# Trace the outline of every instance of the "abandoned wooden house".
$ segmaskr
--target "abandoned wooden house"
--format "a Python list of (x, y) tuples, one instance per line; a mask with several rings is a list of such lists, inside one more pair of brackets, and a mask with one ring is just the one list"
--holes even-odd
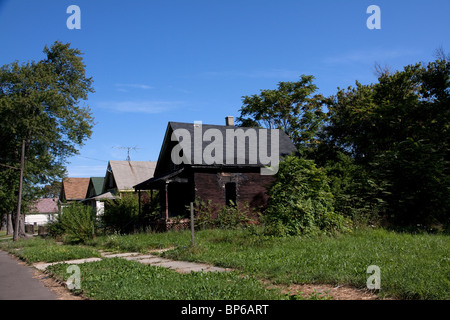
[[(239, 127), (233, 126), (233, 117), (226, 117), (226, 125), (209, 125), (198, 123), (189, 123), (169, 122), (166, 131), (155, 170), (154, 177), (134, 186), (137, 191), (144, 190), (159, 190), (161, 215), (158, 225), (167, 231), (172, 224), (172, 218), (183, 216), (188, 217), (188, 205), (198, 199), (208, 202), (210, 200), (214, 205), (223, 206), (232, 204), (240, 206), (246, 203), (251, 207), (256, 208), (264, 207), (267, 202), (266, 189), (275, 178), (266, 167), (273, 165), (276, 172), (279, 159), (297, 150), (287, 135), (279, 129), (263, 129)], [(215, 211), (212, 218), (218, 218)], [(272, 159), (272, 164), (267, 160)]]

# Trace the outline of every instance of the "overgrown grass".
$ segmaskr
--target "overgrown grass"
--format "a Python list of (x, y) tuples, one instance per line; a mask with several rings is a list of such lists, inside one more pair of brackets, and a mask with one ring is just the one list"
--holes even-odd
[(0, 240), (3, 239), (8, 238), (13, 236), (10, 235), (6, 235), (6, 231), (1, 231), (0, 229)]
[(207, 262), (220, 266), (238, 269), (242, 273), (265, 279), (281, 284), (306, 283), (348, 284), (360, 288), (365, 288), (368, 278), (371, 274), (366, 273), (368, 266), (377, 265), (381, 271), (381, 296), (391, 296), (403, 299), (450, 299), (450, 237), (443, 235), (422, 235), (400, 234), (383, 230), (371, 230), (357, 231), (353, 234), (330, 237), (325, 236), (273, 238), (266, 237), (261, 234), (250, 234), (245, 230), (229, 231), (217, 229), (197, 232), (198, 240), (197, 248), (181, 247), (165, 253), (167, 257), (184, 260)]
[[(269, 280), (273, 283), (287, 285), (298, 283), (349, 285), (359, 288), (366, 288), (368, 276), (367, 267), (376, 264), (381, 270), (381, 298), (386, 296), (403, 299), (450, 299), (450, 235), (440, 235), (397, 233), (379, 229), (355, 231), (351, 234), (331, 236), (288, 237), (282, 238), (264, 236), (262, 228), (255, 227), (244, 230), (204, 230), (196, 232), (196, 246), (191, 248), (189, 231), (151, 234), (116, 235), (99, 237), (90, 242), (91, 247), (59, 245), (53, 240), (36, 238), (14, 242), (2, 240), (0, 248), (12, 252), (30, 262), (43, 261), (50, 262), (98, 256), (98, 249), (145, 252), (151, 249), (176, 247), (163, 254), (169, 258), (210, 263), (219, 266), (232, 268), (237, 271), (228, 275), (213, 274), (205, 283), (199, 275), (179, 275), (173, 271), (122, 261), (82, 264), (83, 289), (91, 297), (98, 299), (232, 299), (265, 299), (265, 294), (273, 294), (257, 289), (255, 280)], [(227, 290), (233, 290), (241, 293), (230, 297)], [(242, 283), (242, 289), (236, 279), (252, 279)], [(200, 280), (205, 286), (199, 288), (195, 282)], [(198, 293), (191, 292), (189, 287), (196, 288)], [(142, 288), (155, 285), (153, 290)], [(152, 281), (164, 283), (160, 286)]]
[(12, 249), (28, 247), (52, 245), (56, 244), (56, 241), (52, 239), (46, 239), (38, 237), (35, 237), (31, 238), (22, 238), (16, 241), (8, 240), (10, 241), (4, 241), (0, 242), (0, 249), (7, 251), (11, 250)]
[(41, 262), (57, 262), (61, 261), (77, 259), (93, 257), (100, 257), (100, 254), (97, 250), (90, 248), (78, 246), (62, 245), (52, 245), (54, 246), (38, 247), (28, 247), (21, 249), (15, 253), (18, 257), (30, 263)]
[[(249, 276), (244, 277), (237, 273), (201, 272), (194, 272), (187, 274), (181, 274), (169, 269), (151, 266), (118, 258), (114, 258), (80, 265), (81, 283), (81, 290), (85, 296), (100, 300), (188, 300), (231, 300), (235, 299), (260, 300), (280, 299), (284, 297), (276, 290), (268, 290), (262, 286), (260, 282), (254, 278)], [(56, 264), (46, 269), (55, 276), (66, 281), (70, 275), (66, 272), (68, 264)]]
[(21, 259), (29, 263), (42, 262), (56, 262), (60, 261), (93, 257), (100, 257), (100, 253), (95, 248), (70, 245), (60, 245), (51, 239), (33, 238), (31, 239), (21, 239), (15, 242), (11, 241), (0, 244), (0, 249), (7, 251), (15, 255)]
[(152, 249), (157, 249), (166, 248), (174, 246), (181, 246), (181, 247), (189, 245), (190, 241), (190, 233), (187, 231), (171, 231), (173, 232), (157, 233), (150, 233), (148, 234), (144, 233), (124, 235), (116, 234), (98, 237), (87, 243), (94, 247), (115, 251), (127, 252), (139, 252), (144, 253)]

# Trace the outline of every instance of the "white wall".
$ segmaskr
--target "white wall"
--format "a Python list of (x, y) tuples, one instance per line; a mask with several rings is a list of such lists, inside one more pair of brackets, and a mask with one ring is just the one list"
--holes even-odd
[(55, 219), (57, 214), (53, 214), (51, 217), (50, 214), (28, 214), (26, 215), (25, 216), (25, 224), (32, 224), (36, 223), (38, 225), (44, 225), (46, 224), (53, 219)]
[(97, 216), (102, 216), (104, 213), (104, 202), (102, 201), (96, 201), (96, 212)]

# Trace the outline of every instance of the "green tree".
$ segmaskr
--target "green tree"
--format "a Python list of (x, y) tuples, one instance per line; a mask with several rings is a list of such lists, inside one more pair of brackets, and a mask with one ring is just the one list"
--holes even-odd
[(392, 73), (385, 72), (378, 78), (378, 83), (366, 86), (357, 83), (355, 88), (350, 88), (346, 91), (340, 90), (329, 104), (330, 114), (328, 125), (325, 130), (329, 144), (352, 156), (357, 164), (363, 166), (375, 184), (382, 187), (381, 200), (386, 202), (387, 218), (396, 225), (407, 225), (443, 223), (448, 220), (450, 205), (449, 153), (450, 149), (450, 62), (444, 59), (431, 62), (427, 65), (418, 64), (406, 66), (403, 70)]
[(306, 150), (317, 144), (317, 137), (316, 135), (324, 120), (324, 112), (322, 111), (323, 99), (322, 95), (313, 95), (317, 88), (313, 83), (314, 77), (310, 76), (302, 75), (300, 81), (294, 82), (279, 82), (276, 90), (261, 90), (261, 93), (243, 97), (243, 105), (240, 110), (240, 115), (237, 119), (239, 126), (262, 127), (272, 129), (282, 129), (291, 139), (296, 146), (302, 150)]
[(334, 197), (334, 207), (336, 211), (351, 219), (356, 226), (365, 226), (369, 224), (378, 224), (386, 206), (386, 202), (382, 199), (385, 191), (384, 185), (377, 185), (364, 166), (356, 164), (354, 159), (347, 154), (338, 151), (334, 156), (327, 158), (324, 166), (328, 179), (330, 190)]
[[(70, 44), (55, 42), (50, 48), (44, 47), (45, 60), (20, 64), (16, 61), (0, 68), (0, 138), (2, 149), (0, 153), (0, 161), (5, 169), (19, 168), (20, 174), (19, 180), (3, 182), (12, 190), (17, 190), (17, 195), (8, 194), (8, 197), (18, 197), (15, 222), (19, 220), (23, 191), (22, 185), (32, 193), (34, 184), (48, 184), (60, 179), (65, 173), (65, 163), (67, 158), (77, 153), (78, 149), (91, 134), (94, 122), (89, 107), (79, 105), (82, 100), (86, 100), (89, 92), (94, 92), (92, 85), (92, 78), (86, 77), (84, 64), (79, 50), (70, 48)], [(14, 227), (14, 240), (19, 237), (17, 222)], [(13, 187), (16, 183), (19, 187)], [(24, 151), (22, 155), (22, 146)]]

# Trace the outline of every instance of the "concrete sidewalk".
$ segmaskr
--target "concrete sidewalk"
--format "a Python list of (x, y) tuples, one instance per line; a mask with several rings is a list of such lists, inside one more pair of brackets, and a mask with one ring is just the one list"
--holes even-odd
[(226, 272), (231, 270), (229, 269), (223, 268), (210, 265), (206, 264), (174, 260), (166, 259), (156, 255), (150, 254), (140, 255), (142, 254), (135, 253), (113, 254), (103, 253), (102, 256), (106, 258), (113, 257), (120, 257), (125, 259), (130, 260), (136, 261), (144, 264), (163, 267), (171, 269), (181, 273), (200, 272), (200, 271), (207, 272)]
[[(148, 265), (169, 268), (181, 273), (200, 272), (200, 271), (207, 272), (226, 272), (232, 269), (222, 268), (206, 264), (166, 259), (154, 254), (140, 254), (135, 252), (125, 253), (120, 253), (116, 254), (107, 252), (101, 252), (102, 258), (91, 258), (63, 261), (68, 264), (78, 264), (99, 261), (103, 258), (112, 258), (116, 257), (139, 262)], [(53, 263), (35, 263), (33, 266), (40, 270), (45, 270), (48, 266), (62, 262), (55, 262)]]
[(0, 300), (57, 300), (57, 295), (45, 286), (37, 279), (33, 277), (33, 270), (27, 266), (21, 264), (14, 258), (10, 256), (7, 252), (0, 251)]

